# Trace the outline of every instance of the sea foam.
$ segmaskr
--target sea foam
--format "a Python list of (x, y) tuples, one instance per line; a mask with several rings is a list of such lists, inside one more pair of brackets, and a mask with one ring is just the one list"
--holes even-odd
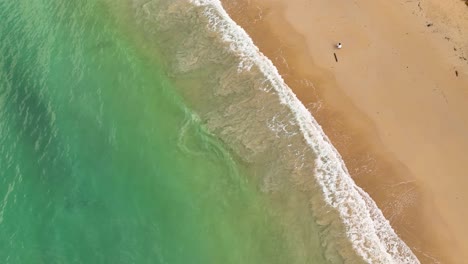
[(341, 157), (312, 115), (298, 99), (284, 81), (271, 61), (262, 54), (245, 31), (232, 20), (223, 8), (220, 2), (216, 0), (193, 0), (192, 3), (205, 9), (204, 14), (209, 18), (209, 28), (215, 32), (219, 32), (222, 40), (228, 43), (227, 47), (240, 58), (239, 70), (248, 70), (255, 65), (259, 67), (267, 80), (275, 90), (280, 98), (281, 102), (289, 107), (293, 113), (306, 141), (317, 156), (315, 160), (315, 171), (311, 173), (311, 177), (315, 177), (318, 184), (322, 187), (324, 199), (327, 205), (338, 213), (342, 222), (347, 237), (352, 243), (353, 248), (367, 263), (420, 263), (408, 247), (396, 234), (385, 217), (367, 193), (354, 183)]

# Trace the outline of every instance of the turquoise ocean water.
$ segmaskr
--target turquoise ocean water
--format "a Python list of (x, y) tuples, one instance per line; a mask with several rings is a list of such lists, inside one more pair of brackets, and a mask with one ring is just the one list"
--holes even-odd
[(323, 186), (313, 177), (319, 150), (311, 151), (300, 127), (300, 123), (285, 102), (280, 100), (263, 69), (239, 58), (246, 57), (228, 42), (234, 37), (216, 31), (218, 26), (229, 23), (209, 14), (202, 1), (76, 0), (0, 0), (0, 263), (341, 263), (347, 260), (360, 264), (366, 259), (349, 238), (346, 226), (324, 196)]
[(5, 263), (260, 263), (285, 263), (289, 255), (282, 241), (282, 232), (268, 211), (268, 204), (246, 181), (247, 176), (219, 140), (208, 134), (177, 94), (170, 79), (165, 75), (163, 62), (154, 58), (147, 59), (136, 42), (117, 19), (125, 15), (126, 7), (109, 7), (114, 3), (103, 1), (4, 1), (0, 2), (0, 134), (0, 182), (0, 262)]

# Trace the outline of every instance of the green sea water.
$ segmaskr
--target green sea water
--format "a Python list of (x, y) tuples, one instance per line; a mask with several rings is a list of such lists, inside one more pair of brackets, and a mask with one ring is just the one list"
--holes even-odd
[[(228, 146), (210, 132), (192, 109), (175, 86), (177, 76), (168, 76), (164, 56), (157, 56), (162, 49), (151, 51), (152, 44), (145, 42), (144, 34), (132, 22), (131, 1), (76, 0), (0, 0), (0, 263), (263, 263), (325, 263), (318, 233), (307, 213), (285, 217), (278, 201), (264, 194), (255, 181), (250, 180), (251, 168), (239, 161)], [(289, 230), (285, 219), (294, 219), (294, 230)], [(300, 211), (305, 200), (298, 200), (296, 209)]]

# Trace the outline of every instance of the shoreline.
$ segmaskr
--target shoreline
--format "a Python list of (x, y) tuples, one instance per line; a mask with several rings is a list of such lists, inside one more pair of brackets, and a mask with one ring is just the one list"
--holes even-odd
[[(283, 1), (267, 2), (257, 1), (223, 1), (224, 6), (232, 18), (247, 31), (261, 51), (272, 60), (287, 83), (317, 120), (340, 153), (356, 183), (370, 194), (400, 237), (404, 240), (423, 263), (457, 263), (456, 259), (463, 259), (463, 241), (466, 229), (458, 222), (453, 220), (453, 208), (449, 208), (452, 214), (447, 216), (447, 208), (443, 208), (442, 193), (436, 193), (433, 185), (427, 183), (421, 174), (421, 161), (410, 160), (404, 155), (409, 155), (407, 150), (397, 147), (389, 148), (391, 144), (401, 145), (402, 135), (391, 136), (402, 132), (396, 127), (388, 126), (389, 121), (388, 112), (383, 124), (378, 122), (384, 111), (396, 106), (390, 102), (382, 108), (371, 104), (369, 98), (363, 98), (369, 90), (355, 92), (356, 81), (365, 80), (367, 70), (345, 62), (346, 57), (362, 56), (372, 50), (372, 38), (376, 39), (383, 38), (376, 32), (367, 32), (368, 36), (351, 25), (348, 29), (356, 38), (345, 41), (343, 50), (334, 52), (330, 36), (321, 31), (311, 37), (319, 36), (329, 40), (316, 43), (308, 39), (307, 28), (301, 30), (301, 22), (312, 18), (304, 16), (311, 7), (304, 1), (287, 4)], [(418, 93), (390, 94), (392, 99), (399, 95), (398, 103), (405, 104), (405, 99), (419, 99), (422, 91)], [(434, 102), (442, 104), (455, 95), (466, 99), (466, 94), (450, 94), (442, 92)], [(457, 66), (459, 75), (457, 80), (466, 83), (466, 68), (462, 64)], [(408, 79), (398, 77), (401, 72), (394, 72), (395, 84), (408, 85)], [(363, 83), (364, 88), (370, 89), (370, 85), (382, 82), (379, 75), (373, 82)], [(416, 53), (405, 61), (417, 66), (414, 56), (428, 55)], [(331, 22), (333, 15), (329, 18), (321, 16), (318, 20), (325, 25)], [(358, 58), (357, 66), (369, 67), (368, 61)], [(400, 121), (418, 125), (419, 119), (415, 118)], [(392, 20), (385, 15), (377, 29)], [(336, 4), (320, 4), (331, 12)], [(417, 77), (411, 80), (417, 86), (421, 80), (421, 73)], [(422, 98), (431, 103), (435, 100), (424, 93)], [(395, 56), (395, 50), (389, 49), (384, 55)], [(377, 64), (384, 69), (395, 70), (395, 67)], [(402, 11), (402, 21), (407, 22), (408, 14)], [(421, 37), (417, 38), (408, 37), (405, 41), (419, 41)], [(333, 59), (333, 52), (338, 54), (338, 64)], [(436, 173), (430, 177), (438, 176), (438, 168), (431, 167)], [(364, 101), (369, 107), (356, 107)], [(438, 39), (433, 44), (441, 51)], [(444, 66), (454, 61), (447, 60), (440, 64)], [(379, 91), (384, 93), (389, 86), (384, 86)], [(418, 141), (415, 148), (425, 147)], [(363, 11), (351, 10), (361, 15)], [(437, 62), (443, 58), (438, 53)], [(411, 22), (413, 27), (418, 18)], [(402, 29), (395, 27), (394, 32)], [(345, 87), (346, 82), (352, 87)], [(391, 66), (402, 61), (396, 61)], [(369, 109), (375, 112), (369, 113)]]

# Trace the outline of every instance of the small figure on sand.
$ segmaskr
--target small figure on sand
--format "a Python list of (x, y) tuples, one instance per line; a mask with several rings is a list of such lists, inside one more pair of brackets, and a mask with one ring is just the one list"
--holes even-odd
[(338, 48), (336, 49), (341, 49), (342, 47), (342, 43), (338, 42), (340, 43), (337, 43), (336, 47)]

